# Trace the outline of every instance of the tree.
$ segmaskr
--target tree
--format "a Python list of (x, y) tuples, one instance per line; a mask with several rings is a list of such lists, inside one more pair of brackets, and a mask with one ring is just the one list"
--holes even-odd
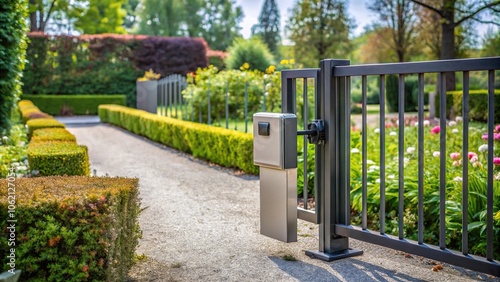
[(240, 26), (243, 16), (243, 12), (240, 6), (234, 6), (236, 5), (234, 0), (207, 0), (206, 5), (203, 10), (203, 19), (202, 23), (203, 29), (202, 35), (212, 50), (225, 50), (229, 47), (236, 37), (240, 37)]
[[(446, 0), (442, 0), (440, 5), (434, 1), (420, 0), (410, 0), (414, 3), (437, 14), (438, 18), (441, 23), (441, 40), (440, 59), (452, 59), (456, 58), (455, 37), (456, 31), (455, 29), (468, 20), (473, 20), (485, 23), (480, 17), (480, 14), (488, 10), (498, 12), (497, 7), (500, 7), (500, 0), (468, 1)], [(455, 78), (454, 74), (447, 74), (446, 83), (447, 90), (455, 90)], [(491, 24), (495, 22), (487, 22)]]
[(481, 51), (481, 56), (486, 57), (496, 56), (500, 56), (500, 29), (499, 29), (495, 32), (494, 30), (490, 29), (489, 29), (486, 34), (484, 39), (483, 40), (483, 47)]
[(64, 20), (66, 21), (72, 18), (77, 14), (83, 12), (84, 2), (88, 1), (80, 0), (69, 1), (67, 0), (29, 0), (29, 26), (30, 32), (45, 32), (48, 24), (50, 20), (52, 20), (56, 17), (59, 21)]
[(122, 8), (126, 0), (90, 0), (87, 8), (77, 19), (73, 25), (81, 32), (85, 34), (119, 33), (124, 33), (126, 32), (123, 26), (124, 19), (126, 15), (126, 10)]
[(368, 8), (378, 13), (380, 19), (385, 27), (389, 29), (390, 33), (390, 49), (396, 54), (398, 62), (404, 62), (408, 57), (416, 37), (416, 15), (414, 6), (410, 0), (372, 0)]
[(134, 27), (136, 23), (138, 18), (137, 15), (137, 7), (139, 6), (140, 0), (127, 0), (123, 7), (126, 11), (126, 17), (125, 15), (123, 26), (128, 30), (132, 30)]
[(142, 34), (160, 36), (180, 36), (180, 27), (183, 20), (184, 10), (182, 0), (147, 0), (143, 2), (143, 8), (140, 13), (140, 19), (138, 33)]
[(297, 61), (307, 67), (317, 67), (321, 59), (334, 58), (347, 58), (352, 47), (349, 38), (349, 33), (353, 26), (353, 21), (347, 15), (345, 1), (339, 0), (302, 0), (295, 4), (292, 10), (292, 15), (287, 23), (287, 29), (290, 33), (289, 39), (296, 44), (294, 48), (296, 60)]
[(265, 0), (260, 13), (259, 18), (259, 23), (252, 27), (252, 35), (260, 36), (262, 40), (266, 43), (270, 51), (277, 57), (278, 53), (278, 47), (281, 41), (280, 32), (280, 15), (278, 7), (275, 0)]
[(251, 39), (247, 40), (238, 37), (228, 49), (228, 55), (225, 61), (228, 69), (238, 69), (246, 63), (248, 64), (248, 68), (253, 70), (256, 69), (262, 72), (264, 72), (269, 66), (273, 64), (273, 57), (265, 43), (258, 37), (252, 37)]

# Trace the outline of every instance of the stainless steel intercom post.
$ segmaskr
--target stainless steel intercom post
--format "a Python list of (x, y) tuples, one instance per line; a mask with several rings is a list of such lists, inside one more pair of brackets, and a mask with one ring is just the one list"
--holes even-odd
[(297, 120), (296, 115), (292, 114), (274, 113), (256, 113), (253, 117), (254, 147), (254, 164), (260, 166), (260, 230), (261, 234), (284, 242), (297, 242)]

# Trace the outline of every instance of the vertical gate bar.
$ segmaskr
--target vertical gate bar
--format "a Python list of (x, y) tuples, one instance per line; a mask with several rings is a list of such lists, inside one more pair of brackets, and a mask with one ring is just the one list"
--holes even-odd
[(244, 115), (245, 129), (245, 133), (249, 132), (248, 131), (248, 82), (249, 81), (245, 82), (244, 95)]
[(226, 129), (228, 129), (229, 123), (229, 99), (228, 93), (229, 81), (226, 82), (225, 100), (225, 111), (226, 125)]
[(339, 172), (338, 183), (339, 190), (338, 193), (338, 214), (337, 219), (340, 224), (350, 225), (350, 135), (351, 131), (350, 118), (350, 77), (340, 77), (339, 82), (339, 90), (338, 101), (339, 105), (338, 109), (339, 113), (339, 129), (338, 150), (337, 167)]
[[(161, 117), (162, 113), (162, 85), (161, 80), (158, 80), (157, 85), (157, 103), (156, 107), (157, 111), (156, 111)], [(158, 109), (159, 107), (159, 111)]]
[(179, 95), (179, 82), (174, 80), (173, 82), (174, 86), (174, 95), (175, 113), (175, 118), (178, 118), (178, 113)]
[(404, 119), (405, 95), (404, 83), (405, 79), (404, 74), (399, 74), (398, 93), (398, 132), (398, 181), (399, 179), (398, 190), (399, 193), (398, 198), (398, 233), (399, 239), (404, 239), (404, 151), (404, 127), (405, 123)]
[(446, 73), (442, 72), (439, 79), (440, 83), (440, 110), (440, 176), (440, 186), (439, 190), (440, 200), (440, 216), (439, 223), (440, 221), (439, 234), (439, 246), (442, 250), (446, 248), (446, 225), (445, 221), (446, 217), (446, 154), (446, 127), (447, 123), (446, 118)]
[(263, 110), (265, 113), (267, 109), (266, 102), (266, 78), (264, 75), (263, 82), (264, 86), (263, 87)]
[(210, 91), (211, 85), (209, 80), (208, 84), (207, 95), (208, 104), (207, 123), (209, 125), (211, 125), (211, 95)]
[(424, 177), (423, 179), (424, 171), (424, 109), (424, 74), (419, 72), (418, 77), (418, 243), (423, 245), (424, 229)]
[(362, 229), (365, 230), (367, 229), (367, 136), (368, 132), (367, 127), (367, 114), (366, 109), (367, 97), (367, 79), (366, 75), (362, 75), (362, 126), (361, 130), (362, 134)]
[(386, 199), (385, 194), (385, 75), (380, 75), (379, 80), (379, 88), (380, 118), (380, 122), (379, 126), (380, 134), (380, 217), (380, 233), (385, 235), (385, 217), (386, 219), (385, 210)]
[(494, 70), (489, 70), (488, 73), (488, 160), (487, 193), (487, 213), (486, 217), (487, 223), (487, 239), (486, 258), (491, 261), (493, 260), (493, 199), (494, 195), (493, 184), (494, 171), (493, 166), (494, 142), (493, 130), (494, 132)]
[(281, 107), (282, 109), (282, 113), (295, 113), (295, 109), (294, 104), (295, 98), (293, 95), (292, 91), (293, 85), (293, 81), (292, 79), (288, 79), (284, 77), (285, 72), (282, 72), (282, 76), (281, 80), (282, 86), (282, 103)]
[[(304, 209), (307, 209), (308, 193), (308, 187), (307, 170), (308, 154), (307, 150), (308, 144), (307, 139), (307, 135), (303, 135), (303, 159), (304, 157), (303, 166), (303, 183), (304, 181), (303, 193)], [(308, 107), (307, 102), (307, 78), (303, 78), (303, 106), (304, 104), (303, 115), (304, 129), (307, 130), (308, 116), (307, 111)]]
[(468, 140), (469, 136), (469, 72), (465, 71), (463, 74), (463, 96), (462, 105), (463, 113), (462, 111), (463, 122), (462, 126), (463, 132), (462, 155), (462, 213), (462, 252), (464, 255), (468, 255), (468, 187), (468, 169), (469, 163), (468, 154), (469, 144)]
[(166, 93), (167, 85), (164, 80), (162, 88), (162, 115), (165, 116), (166, 116), (166, 109), (167, 111), (166, 104), (167, 104), (166, 100), (167, 98)]
[(168, 102), (168, 108), (167, 106), (168, 113), (168, 117), (171, 117), (172, 111), (171, 113), (172, 97), (172, 85), (169, 79), (167, 90)]
[[(318, 223), (321, 223), (320, 218), (320, 211), (322, 206), (321, 202), (322, 194), (320, 187), (324, 187), (324, 181), (322, 169), (324, 166), (325, 153), (324, 146), (319, 145), (315, 145), (315, 176), (314, 180), (315, 196), (315, 207), (316, 219)], [(315, 98), (314, 102), (315, 112), (315, 119), (324, 119), (325, 116), (324, 111), (324, 107), (325, 103), (324, 98), (320, 90), (321, 88), (321, 83), (320, 70), (318, 70), (315, 81)], [(321, 241), (320, 239), (320, 244), (322, 244)]]

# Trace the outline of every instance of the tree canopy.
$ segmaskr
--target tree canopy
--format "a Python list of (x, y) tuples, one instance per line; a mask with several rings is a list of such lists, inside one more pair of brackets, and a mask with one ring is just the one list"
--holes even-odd
[(259, 15), (259, 22), (252, 27), (252, 35), (260, 36), (262, 40), (266, 43), (270, 51), (277, 57), (279, 51), (278, 47), (281, 43), (280, 28), (280, 13), (277, 5), (275, 0), (265, 0)]

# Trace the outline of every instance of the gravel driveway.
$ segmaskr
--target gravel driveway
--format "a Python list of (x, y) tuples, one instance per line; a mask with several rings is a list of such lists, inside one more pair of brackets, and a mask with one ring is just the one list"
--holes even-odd
[[(194, 159), (190, 156), (157, 144), (113, 126), (103, 124), (75, 125), (67, 124), (68, 130), (76, 136), (79, 144), (87, 145), (89, 149), (91, 168), (101, 175), (136, 177), (140, 178), (140, 193), (143, 209), (139, 219), (143, 235), (136, 253), (143, 256), (130, 272), (130, 281), (478, 281), (500, 281), (491, 277), (447, 265), (439, 272), (431, 271), (435, 262), (351, 239), (351, 246), (363, 250), (365, 255), (328, 263), (306, 257), (304, 250), (318, 248), (317, 226), (299, 220), (299, 231), (298, 242), (286, 244), (270, 239), (259, 234), (259, 182), (256, 176), (241, 175), (237, 172)], [(295, 258), (296, 261), (285, 260), (284, 256)]]

